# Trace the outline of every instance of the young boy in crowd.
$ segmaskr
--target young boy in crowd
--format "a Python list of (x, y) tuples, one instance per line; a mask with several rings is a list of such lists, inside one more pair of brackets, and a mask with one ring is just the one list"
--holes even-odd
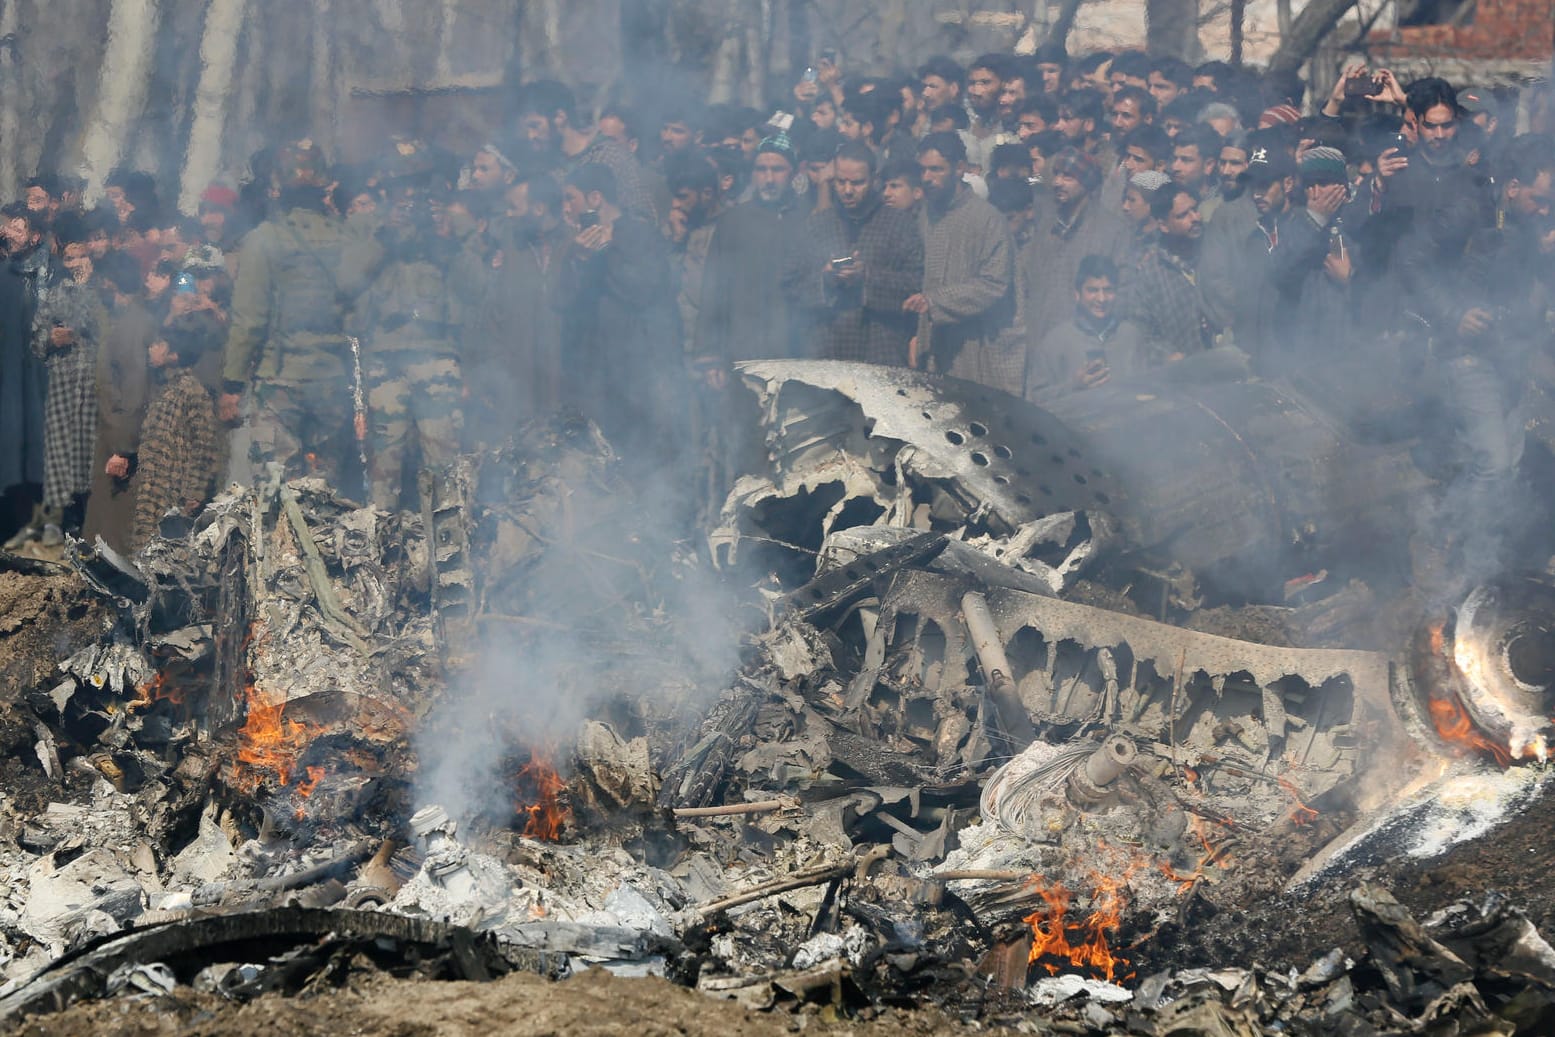
[(207, 351), (218, 344), (218, 337), (205, 327), (181, 324), (167, 327), (147, 350), (154, 380), (160, 383), (147, 410), (141, 435), (138, 465), (133, 478), (138, 484), (133, 540), (134, 550), (142, 549), (156, 532), (159, 524), (169, 510), (191, 517), (209, 500), (218, 475), (217, 426), (211, 395), (192, 369)]
[(1075, 310), (1072, 318), (1049, 332), (1027, 364), (1027, 398), (1041, 400), (1096, 388), (1106, 383), (1112, 375), (1126, 376), (1144, 368), (1146, 355), (1144, 335), (1139, 326), (1120, 317), (1116, 301), (1119, 272), (1111, 258), (1090, 253), (1080, 260), (1074, 286)]

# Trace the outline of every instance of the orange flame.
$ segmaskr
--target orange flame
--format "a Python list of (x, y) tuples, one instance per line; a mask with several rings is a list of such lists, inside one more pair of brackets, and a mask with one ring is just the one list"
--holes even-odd
[(1306, 804), (1300, 791), (1294, 784), (1282, 778), (1276, 778), (1278, 786), (1292, 798), (1294, 805), (1289, 816), (1290, 822), (1297, 826), (1303, 826), (1316, 820), (1320, 812)]
[[(1513, 758), (1507, 748), (1488, 738), (1476, 728), (1471, 718), (1454, 692), (1446, 688), (1433, 688), (1427, 702), (1428, 710), (1437, 733), (1446, 742), (1473, 751), (1489, 752), (1502, 767), (1509, 766)], [(1428, 626), (1429, 648), (1432, 655), (1444, 661), (1452, 672), (1461, 674), (1461, 668), (1447, 647), (1444, 622), (1435, 622)]]
[[(245, 724), (239, 731), (238, 763), (236, 785), (251, 792), (272, 776), (281, 787), (289, 785), (295, 770), (298, 757), (322, 728), (285, 715), (286, 702), (274, 699), (250, 684), (245, 690), (247, 713)], [(315, 781), (307, 787), (310, 794)]]
[(1431, 697), (1428, 702), (1428, 708), (1437, 733), (1447, 742), (1473, 750), (1489, 752), (1502, 767), (1509, 766), (1512, 758), (1507, 749), (1481, 734), (1474, 726), (1472, 720), (1456, 697), (1448, 693), (1446, 697)]
[(1034, 937), (1027, 963), (1040, 965), (1051, 974), (1057, 974), (1062, 966), (1055, 959), (1065, 960), (1073, 967), (1092, 970), (1111, 982), (1119, 968), (1129, 963), (1112, 953), (1107, 937), (1121, 925), (1127, 876), (1119, 879), (1094, 871), (1089, 874), (1094, 887), (1089, 900), (1091, 910), (1079, 921), (1070, 920), (1068, 912), (1073, 895), (1061, 885), (1048, 882), (1040, 876), (1033, 876), (1029, 884), (1046, 905), (1046, 910), (1039, 910), (1023, 919), (1031, 928)]
[(166, 700), (181, 707), (185, 698), (182, 687), (170, 684), (165, 673), (159, 671), (149, 680), (136, 689), (137, 697), (126, 704), (130, 712), (150, 708), (155, 702)]
[(518, 773), (518, 786), (532, 794), (533, 801), (527, 803), (521, 800), (517, 808), (517, 815), (525, 820), (522, 836), (547, 841), (555, 841), (560, 837), (563, 827), (571, 818), (571, 810), (559, 800), (559, 793), (566, 788), (566, 783), (544, 755), (535, 752)]

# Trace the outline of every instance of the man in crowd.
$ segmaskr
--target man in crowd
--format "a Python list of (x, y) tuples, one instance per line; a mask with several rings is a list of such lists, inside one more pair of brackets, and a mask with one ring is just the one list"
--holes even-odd
[(1071, 315), (1075, 277), (1082, 258), (1097, 254), (1116, 261), (1128, 243), (1128, 228), (1096, 196), (1102, 182), (1102, 174), (1092, 158), (1074, 149), (1066, 149), (1055, 156), (1047, 171), (1050, 195), (1040, 214), (1037, 229), (1018, 257), (1023, 323), (1033, 349), (1051, 330)]
[(249, 234), (233, 297), (232, 318), (225, 349), (218, 417), (226, 423), (238, 421), (244, 396), (248, 397), (249, 460), (254, 478), (262, 464), (278, 463), (289, 476), (318, 471), (340, 484), (353, 450), (353, 355), (344, 326), (351, 306), (365, 288), (378, 258), (377, 244), (327, 215), (324, 194), (330, 180), (322, 149), (311, 140), (301, 140), (282, 147), (276, 155), (277, 213)]
[(976, 196), (960, 177), (966, 152), (958, 134), (938, 133), (925, 137), (918, 150), (924, 200), (924, 277), (921, 291), (909, 296), (902, 304), (904, 311), (917, 315), (918, 325), (909, 363), (1019, 394), (1024, 384), (1025, 344), (1015, 329), (1014, 250), (1005, 219), (991, 205)]
[(1123, 312), (1142, 327), (1152, 348), (1152, 362), (1179, 360), (1211, 346), (1218, 328), (1212, 323), (1196, 278), (1203, 225), (1195, 196), (1176, 181), (1155, 193), (1150, 209), (1159, 231), (1159, 239), (1140, 260), (1123, 305)]
[(811, 311), (811, 356), (905, 366), (916, 321), (902, 306), (923, 284), (923, 245), (915, 215), (885, 205), (874, 187), (874, 155), (867, 147), (854, 142), (843, 147), (836, 156), (833, 181), (834, 205), (808, 217), (803, 250), (797, 254), (785, 278), (785, 289), (796, 307)]

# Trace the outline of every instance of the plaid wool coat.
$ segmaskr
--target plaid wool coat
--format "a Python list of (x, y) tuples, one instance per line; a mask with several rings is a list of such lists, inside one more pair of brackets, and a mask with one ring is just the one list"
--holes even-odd
[[(923, 279), (923, 243), (915, 215), (885, 206), (876, 195), (863, 203), (855, 214), (834, 206), (809, 215), (803, 245), (784, 276), (784, 290), (796, 307), (809, 311), (810, 355), (821, 358), (906, 366), (909, 340), (916, 329), (916, 316), (902, 311), (903, 301), (920, 290)], [(861, 273), (850, 283), (822, 271), (830, 260), (849, 255), (856, 257)]]

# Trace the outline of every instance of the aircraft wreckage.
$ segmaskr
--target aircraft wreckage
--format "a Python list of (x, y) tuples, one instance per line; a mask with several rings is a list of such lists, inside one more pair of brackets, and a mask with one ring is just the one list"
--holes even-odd
[[(1430, 855), (1489, 826), (1543, 789), (1555, 664), (1555, 581), (1513, 574), (1392, 622), (1360, 575), (1382, 584), (1404, 564), (1389, 529), (1429, 486), (1402, 445), (1357, 440), (1288, 387), (1225, 379), (1078, 395), (1041, 408), (980, 387), (902, 370), (833, 362), (744, 363), (766, 460), (738, 478), (709, 537), (714, 569), (650, 535), (607, 443), (580, 418), (536, 422), (517, 443), (423, 482), (421, 511), (391, 515), (347, 501), (315, 479), (237, 488), (130, 560), (77, 546), (72, 570), (8, 558), (0, 585), (15, 619), (0, 636), (17, 701), (3, 726), (18, 790), (6, 798), (3, 1019), (127, 988), (149, 993), (187, 983), (235, 996), (302, 986), (345, 946), (412, 961), (426, 974), (480, 979), (519, 967), (558, 976), (588, 963), (663, 974), (743, 1003), (933, 1000), (970, 1016), (1043, 1010), (1100, 1034), (1130, 1005), (1142, 1032), (1171, 1032), (1192, 1005), (1262, 1026), (1278, 1016), (1423, 1018), (1450, 995), (1491, 1017), (1511, 995), (1483, 941), (1517, 942), (1527, 983), (1555, 991), (1555, 953), (1510, 905), (1488, 902), (1422, 926), (1376, 887), (1352, 898), (1374, 970), (1323, 959), (1295, 983), (1249, 968), (1210, 974), (1152, 955), (1151, 937), (1185, 918), (1189, 901), (1266, 899), (1385, 856)], [(348, 924), (352, 910), (406, 920)]]

